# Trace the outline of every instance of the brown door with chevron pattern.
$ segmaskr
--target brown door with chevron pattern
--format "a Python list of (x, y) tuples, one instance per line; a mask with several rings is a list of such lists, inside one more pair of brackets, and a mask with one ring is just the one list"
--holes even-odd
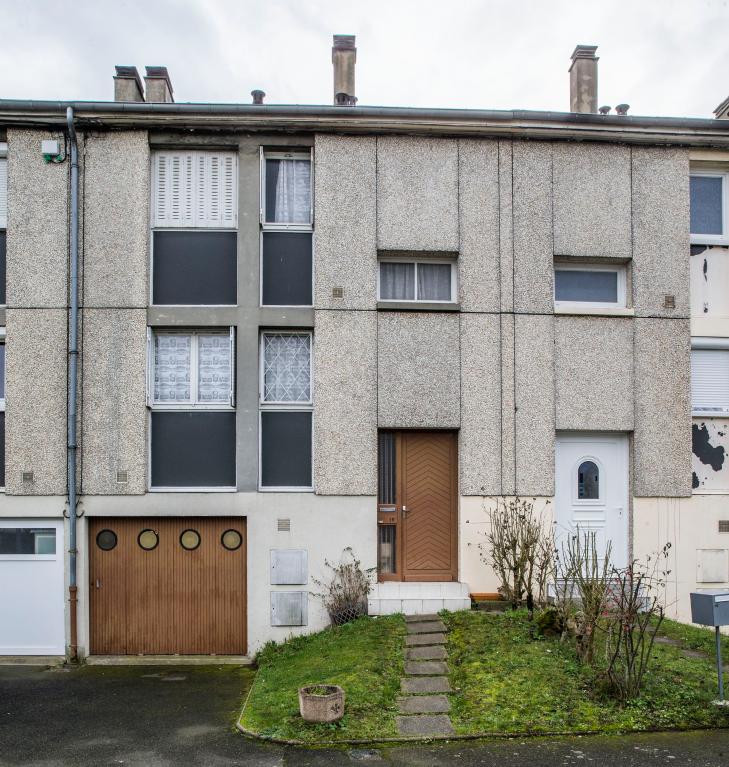
[(408, 581), (457, 581), (457, 435), (450, 432), (401, 432), (401, 488), (404, 511), (402, 520), (403, 540), (402, 579)]

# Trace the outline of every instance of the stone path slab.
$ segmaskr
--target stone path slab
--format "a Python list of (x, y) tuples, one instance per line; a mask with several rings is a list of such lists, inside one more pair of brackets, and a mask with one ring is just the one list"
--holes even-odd
[(446, 695), (427, 695), (403, 697), (398, 699), (399, 712), (402, 714), (425, 714), (446, 713), (450, 711), (450, 704)]
[(430, 634), (411, 634), (406, 636), (405, 641), (406, 646), (413, 646), (436, 645), (445, 643), (445, 633), (432, 633)]
[(400, 716), (396, 717), (396, 724), (400, 735), (407, 736), (419, 736), (423, 737), (434, 736), (446, 736), (455, 734), (452, 724), (448, 715), (444, 714), (437, 714), (435, 715), (405, 716)]
[(437, 621), (441, 618), (436, 614), (415, 614), (413, 615), (406, 615), (405, 618), (406, 623), (422, 622), (433, 621)]
[(448, 667), (445, 662), (435, 661), (406, 661), (404, 665), (404, 670), (407, 675), (422, 675), (427, 676), (444, 675), (448, 675)]
[(442, 645), (437, 645), (433, 646), (415, 647), (406, 649), (406, 660), (443, 660), (447, 657), (447, 653), (445, 649)]
[(413, 622), (407, 624), (407, 634), (423, 634), (439, 632), (445, 632), (445, 625), (440, 621), (430, 621), (426, 622)]
[(401, 678), (401, 692), (413, 695), (441, 693), (448, 693), (452, 691), (448, 678), (441, 676), (423, 677)]

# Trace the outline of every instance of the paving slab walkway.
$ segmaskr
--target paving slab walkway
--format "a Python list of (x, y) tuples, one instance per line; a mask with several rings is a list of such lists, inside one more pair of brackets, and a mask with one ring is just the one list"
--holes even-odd
[(407, 635), (405, 639), (405, 675), (401, 680), (401, 690), (403, 694), (398, 700), (400, 715), (395, 718), (399, 734), (403, 736), (433, 736), (454, 735), (454, 730), (449, 716), (450, 704), (446, 693), (452, 692), (448, 678), (447, 652), (445, 646), (447, 630), (438, 615), (405, 616), (407, 624)]

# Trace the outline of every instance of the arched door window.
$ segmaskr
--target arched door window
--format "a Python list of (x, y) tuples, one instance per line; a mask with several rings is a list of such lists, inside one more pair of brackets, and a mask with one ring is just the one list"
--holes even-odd
[(578, 469), (577, 476), (577, 498), (581, 500), (595, 499), (599, 499), (599, 469), (595, 462), (590, 460), (586, 460), (581, 463)]

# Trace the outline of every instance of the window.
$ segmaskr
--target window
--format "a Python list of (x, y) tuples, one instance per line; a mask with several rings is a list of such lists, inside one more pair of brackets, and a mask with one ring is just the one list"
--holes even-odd
[[(691, 387), (692, 411), (695, 416), (724, 416), (729, 414), (729, 348), (707, 348), (712, 342), (708, 340), (698, 339), (693, 343), (700, 348), (693, 348), (691, 352)], [(716, 341), (717, 346), (722, 342)]]
[(312, 420), (311, 355), (312, 337), (310, 332), (266, 332), (261, 335), (261, 378), (260, 382), (261, 432), (260, 459), (260, 489), (299, 489), (310, 490), (312, 486)]
[(7, 161), (6, 157), (7, 147), (7, 143), (0, 141), (0, 305), (6, 304), (6, 234), (8, 205), (7, 182)]
[(594, 461), (588, 460), (581, 463), (578, 469), (577, 478), (577, 498), (581, 500), (594, 499), (599, 499), (599, 471), (598, 467)]
[(263, 152), (261, 168), (261, 305), (312, 306), (312, 233), (313, 225), (311, 153), (307, 152)]
[(379, 262), (378, 285), (378, 298), (382, 301), (415, 302), (455, 302), (456, 296), (455, 261), (404, 261), (384, 259)]
[(729, 235), (727, 228), (727, 181), (729, 174), (720, 172), (698, 171), (692, 171), (690, 178), (690, 224), (691, 242), (701, 244), (729, 244)]
[(626, 267), (621, 265), (571, 264), (557, 262), (555, 266), (554, 297), (556, 307), (585, 306), (600, 308), (618, 308), (626, 306)]
[(153, 154), (152, 247), (152, 303), (158, 305), (235, 305), (237, 301), (237, 155), (231, 152), (189, 151), (164, 151)]
[(1, 327), (0, 332), (0, 488), (5, 488), (5, 408), (6, 396), (5, 392), (6, 362), (5, 329)]
[(54, 556), (56, 552), (56, 530), (52, 528), (0, 528), (0, 555), (27, 555)]
[(151, 409), (151, 484), (153, 488), (235, 488), (235, 442), (234, 381), (235, 337), (233, 327), (225, 330), (159, 331), (149, 333), (149, 402)]

